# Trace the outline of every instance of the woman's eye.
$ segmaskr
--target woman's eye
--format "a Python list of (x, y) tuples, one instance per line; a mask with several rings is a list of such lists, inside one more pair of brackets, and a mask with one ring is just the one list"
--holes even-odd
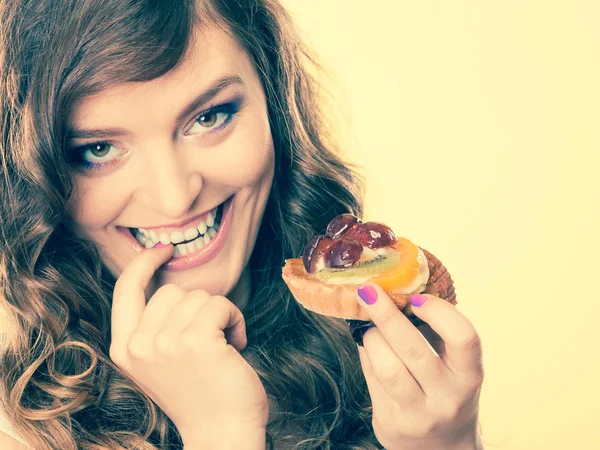
[(70, 152), (73, 163), (88, 170), (95, 170), (118, 161), (121, 154), (117, 147), (109, 143), (102, 142), (85, 145), (77, 148)]
[(186, 133), (188, 135), (206, 135), (214, 133), (218, 133), (226, 128), (230, 124), (232, 120), (240, 110), (242, 100), (240, 98), (224, 104), (212, 107), (196, 116), (191, 126)]
[(204, 114), (200, 116), (197, 120), (197, 123), (202, 126), (206, 128), (210, 128), (214, 126), (216, 126), (215, 125), (219, 119), (219, 114), (222, 116), (226, 116), (226, 114), (222, 113), (210, 113), (208, 114)]
[(112, 145), (105, 143), (102, 143), (98, 144), (94, 144), (89, 148), (86, 151), (91, 157), (96, 158), (102, 158), (106, 156), (110, 151), (112, 147)]
[(82, 148), (81, 156), (84, 161), (89, 162), (104, 162), (114, 158), (106, 158), (112, 153), (116, 153), (113, 151), (115, 147), (108, 143), (95, 143)]
[(202, 114), (195, 119), (194, 123), (190, 129), (189, 128), (188, 134), (200, 134), (214, 130), (218, 129), (228, 122), (230, 119), (230, 113), (226, 112), (216, 112), (212, 111), (210, 112)]

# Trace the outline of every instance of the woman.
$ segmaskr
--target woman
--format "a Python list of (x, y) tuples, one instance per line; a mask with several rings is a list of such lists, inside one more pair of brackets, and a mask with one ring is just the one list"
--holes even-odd
[(327, 138), (308, 56), (283, 8), (274, 0), (181, 0), (177, 1), (1, 0), (0, 5), (2, 140), (0, 272), (6, 323), (2, 353), (2, 409), (9, 423), (0, 434), (6, 448), (24, 448), (19, 440), (34, 449), (211, 448), (448, 449), (481, 449), (477, 428), (478, 400), (482, 377), (479, 340), (473, 326), (454, 307), (434, 297), (413, 298), (417, 312), (445, 341), (446, 352), (437, 354), (376, 285), (361, 288), (362, 302), (377, 326), (366, 333), (359, 353), (343, 321), (318, 316), (299, 307), (280, 280), (283, 259), (300, 255), (303, 245), (335, 215), (345, 212), (361, 215), (361, 180)]

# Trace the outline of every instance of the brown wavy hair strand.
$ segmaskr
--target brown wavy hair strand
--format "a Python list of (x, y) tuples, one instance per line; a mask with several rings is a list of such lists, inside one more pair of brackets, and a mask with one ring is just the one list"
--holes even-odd
[(109, 358), (111, 294), (115, 279), (103, 266), (96, 246), (72, 234), (68, 205), (74, 195), (71, 170), (64, 151), (68, 115), (78, 100), (120, 83), (153, 80), (179, 65), (196, 27), (219, 25), (247, 51), (264, 86), (275, 149), (275, 178), (250, 263), (253, 291), (245, 312), (249, 342), (244, 354), (264, 382), (272, 406), (267, 438), (273, 444), (286, 442), (299, 449), (380, 449), (371, 429), (371, 409), (355, 346), (343, 321), (315, 315), (298, 306), (280, 278), (284, 259), (301, 255), (303, 245), (315, 234), (322, 233), (331, 217), (344, 212), (362, 215), (363, 180), (352, 165), (343, 160), (327, 131), (329, 124), (322, 111), (320, 86), (314, 76), (320, 69), (297, 34), (288, 14), (276, 0), (219, 0), (205, 1), (109, 0), (102, 2), (90, 0), (0, 0), (0, 161), (2, 168), (0, 195), (2, 222), (0, 229), (0, 301), (7, 315), (0, 366), (0, 401), (16, 431), (33, 447), (40, 450), (67, 449), (181, 448), (180, 436), (170, 420)]

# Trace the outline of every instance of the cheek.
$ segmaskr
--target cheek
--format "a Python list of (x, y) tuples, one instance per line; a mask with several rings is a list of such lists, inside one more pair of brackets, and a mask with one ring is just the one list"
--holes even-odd
[(92, 180), (83, 178), (76, 180), (76, 193), (73, 197), (74, 199), (70, 204), (71, 215), (79, 227), (91, 229), (100, 228), (111, 222), (118, 215), (126, 201), (126, 191), (122, 183), (108, 182), (110, 177), (104, 179), (100, 178)]
[(272, 138), (268, 126), (261, 125), (250, 129), (241, 130), (226, 143), (227, 148), (221, 150), (228, 156), (219, 160), (219, 172), (224, 176), (220, 179), (230, 186), (241, 187), (254, 185), (266, 181), (272, 177), (274, 161), (274, 151)]

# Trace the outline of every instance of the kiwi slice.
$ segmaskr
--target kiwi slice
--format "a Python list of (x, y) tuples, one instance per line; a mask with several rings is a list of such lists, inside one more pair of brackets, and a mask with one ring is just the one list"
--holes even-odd
[(400, 253), (396, 251), (391, 251), (385, 254), (378, 255), (374, 258), (363, 262), (358, 262), (351, 267), (346, 269), (337, 269), (327, 268), (317, 273), (316, 275), (322, 282), (327, 283), (328, 280), (332, 278), (343, 278), (362, 277), (370, 275), (374, 276), (387, 271), (393, 268), (399, 263), (400, 257)]

